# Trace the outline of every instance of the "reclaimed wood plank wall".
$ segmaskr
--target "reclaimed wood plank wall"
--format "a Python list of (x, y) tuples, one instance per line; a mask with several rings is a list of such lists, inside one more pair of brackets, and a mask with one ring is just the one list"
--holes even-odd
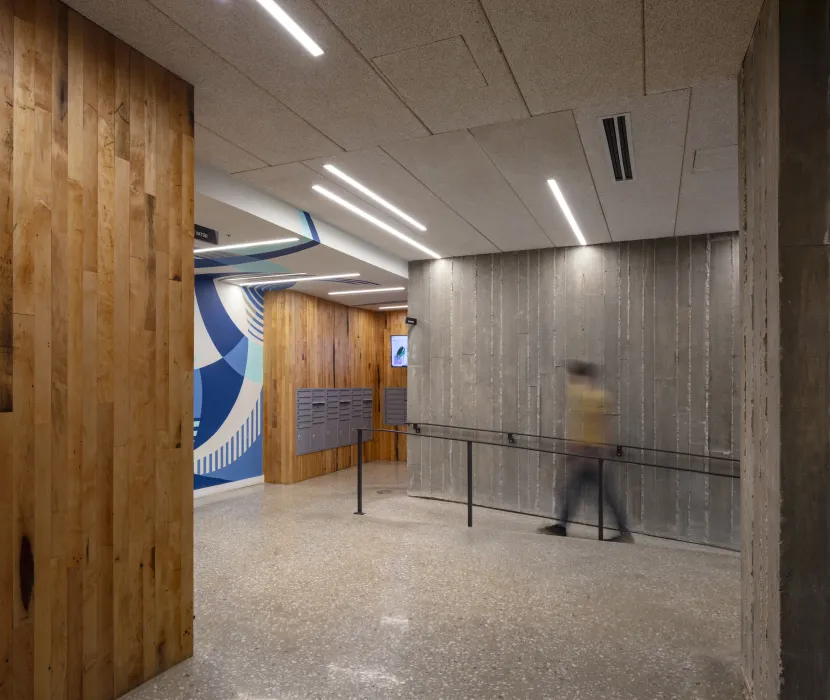
[[(383, 357), (381, 365), (381, 387), (407, 387), (407, 368), (392, 366), (391, 347), (391, 335), (408, 335), (409, 326), (405, 323), (407, 311), (387, 311), (383, 316)], [(406, 461), (406, 454), (407, 437), (386, 433), (378, 433), (379, 449), (378, 459), (397, 461)], [(381, 418), (378, 424), (386, 428), (400, 430), (406, 430), (406, 426), (383, 426), (383, 408), (381, 404)], [(381, 401), (383, 400), (381, 388)]]
[(0, 553), (0, 698), (114, 698), (192, 654), (192, 419), (193, 267), (190, 252), (193, 227), (193, 94), (190, 86), (56, 0), (0, 0), (0, 267)]
[[(357, 462), (357, 446), (333, 449), (300, 456), (295, 455), (296, 393), (297, 388), (372, 388), (374, 393), (373, 426), (382, 425), (381, 398), (383, 383), (389, 377), (382, 366), (392, 359), (384, 354), (384, 343), (389, 333), (386, 314), (347, 306), (288, 290), (267, 292), (265, 296), (264, 345), (263, 469), (266, 482), (289, 484), (355, 466)], [(381, 441), (381, 433), (375, 433), (373, 439), (364, 445), (364, 461), (395, 459), (394, 441)]]

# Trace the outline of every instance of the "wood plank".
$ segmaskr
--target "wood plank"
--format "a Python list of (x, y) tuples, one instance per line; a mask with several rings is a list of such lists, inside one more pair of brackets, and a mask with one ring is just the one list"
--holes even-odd
[(34, 139), (35, 124), (33, 82), (34, 78), (34, 52), (30, 49), (34, 43), (34, 7), (29, 2), (15, 3), (14, 36), (14, 58), (13, 173), (13, 282), (14, 286), (13, 307), (15, 313), (34, 315), (34, 239), (32, 228), (34, 207), (33, 195)]
[(85, 80), (84, 65), (84, 41), (83, 18), (73, 10), (69, 10), (68, 15), (68, 96), (67, 104), (68, 116), (68, 178), (82, 183), (84, 176), (84, 97), (83, 93)]
[(0, 76), (0, 159), (0, 413), (11, 412), (13, 408), (12, 388), (13, 384), (13, 253), (13, 190), (12, 183), (14, 130), (13, 129), (14, 97), (13, 77), (3, 72)]
[(35, 58), (34, 93), (35, 106), (45, 110), (51, 113), (53, 96), (52, 85), (52, 66), (54, 46), (54, 35), (56, 30), (57, 8), (56, 3), (51, 0), (36, 0), (32, 4), (35, 9), (35, 41), (34, 46)]
[[(14, 528), (14, 490), (9, 488), (0, 490), (0, 700), (11, 700), (13, 696), (13, 632), (14, 610), (14, 572), (13, 561), (15, 549)], [(14, 484), (14, 417), (12, 413), (0, 413), (0, 476), (6, 484)]]
[(130, 137), (129, 141), (130, 151), (130, 257), (145, 259), (148, 251), (147, 236), (147, 224), (145, 186), (145, 125), (146, 121), (145, 90), (145, 57), (133, 49), (130, 53), (129, 77), (130, 81)]
[(97, 33), (93, 24), (85, 20), (84, 56), (83, 171), (84, 197), (84, 219), (83, 264), (84, 270), (93, 272), (97, 271), (98, 216), (98, 95), (97, 85), (98, 73), (98, 56)]
[(182, 199), (183, 165), (181, 157), (182, 151), (182, 134), (171, 127), (168, 132), (170, 176), (169, 193), (169, 200), (170, 206), (168, 222), (170, 234), (168, 239), (169, 247), (169, 279), (175, 281), (182, 281), (182, 244), (181, 237), (174, 232), (181, 231), (182, 223)]
[(114, 70), (114, 113), (115, 153), (116, 157), (129, 161), (131, 152), (130, 120), (131, 98), (130, 94), (131, 80), (130, 62), (131, 48), (118, 40), (114, 48), (115, 59)]
[(14, 74), (14, 0), (0, 0), (0, 73), (13, 78)]

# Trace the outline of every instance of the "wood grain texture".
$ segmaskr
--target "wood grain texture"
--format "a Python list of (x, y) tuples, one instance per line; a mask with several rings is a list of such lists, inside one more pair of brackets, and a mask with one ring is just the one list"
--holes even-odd
[[(373, 426), (381, 425), (381, 396), (383, 386), (405, 386), (405, 369), (402, 377), (392, 370), (388, 336), (400, 326), (386, 314), (345, 306), (292, 291), (274, 291), (265, 293), (264, 334), (263, 472), (268, 483), (293, 483), (354, 466), (357, 460), (357, 446), (337, 448), (300, 456), (295, 455), (296, 390), (300, 388), (372, 388), (374, 393)], [(364, 445), (364, 461), (396, 459), (394, 436), (375, 433), (372, 440)], [(398, 444), (397, 455), (405, 454), (405, 445)]]
[(180, 252), (192, 237), (193, 195), (192, 88), (56, 0), (0, 0), (0, 257), (0, 474), (9, 486), (0, 497), (0, 698), (111, 699), (192, 654), (192, 442), (186, 431), (175, 430), (176, 449), (170, 449), (169, 426), (191, 421), (192, 373), (184, 359), (192, 356), (192, 320), (193, 272), (191, 258), (178, 256), (175, 282), (170, 273), (171, 240)]

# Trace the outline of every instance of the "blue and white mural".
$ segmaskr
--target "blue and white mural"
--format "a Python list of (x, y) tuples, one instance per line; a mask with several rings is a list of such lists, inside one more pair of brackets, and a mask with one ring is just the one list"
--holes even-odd
[(261, 293), (219, 281), (211, 276), (198, 276), (195, 281), (194, 404), (194, 487), (197, 489), (262, 476), (262, 382), (263, 302)]

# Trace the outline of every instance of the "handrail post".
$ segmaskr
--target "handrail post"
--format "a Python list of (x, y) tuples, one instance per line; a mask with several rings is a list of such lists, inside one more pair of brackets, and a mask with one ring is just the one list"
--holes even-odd
[(467, 504), (468, 516), (467, 521), (468, 527), (472, 527), (473, 521), (473, 445), (472, 441), (467, 441)]
[(358, 441), (357, 446), (357, 508), (356, 515), (363, 515), (363, 434), (363, 428), (357, 428), (357, 437)]
[(604, 460), (600, 458), (598, 461), (598, 538), (600, 541), (604, 540)]

